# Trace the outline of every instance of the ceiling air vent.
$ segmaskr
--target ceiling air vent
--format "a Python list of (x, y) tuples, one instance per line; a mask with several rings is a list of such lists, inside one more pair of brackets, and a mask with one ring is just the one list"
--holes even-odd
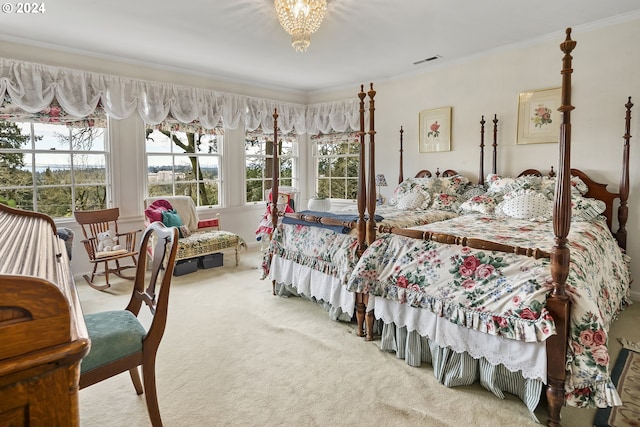
[(418, 65), (424, 63), (433, 61), (443, 57), (440, 55), (436, 55), (425, 59), (419, 60), (413, 63), (414, 65)]

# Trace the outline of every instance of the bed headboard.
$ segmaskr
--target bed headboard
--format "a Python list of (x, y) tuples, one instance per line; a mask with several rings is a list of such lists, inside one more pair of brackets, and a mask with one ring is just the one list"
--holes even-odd
[[(448, 169), (441, 173), (438, 167), (435, 174), (437, 178), (438, 177), (442, 176), (443, 177), (451, 177), (457, 175), (459, 175), (458, 172), (452, 169)], [(433, 175), (430, 170), (424, 169), (415, 174), (415, 178), (431, 178)]]
[[(480, 159), (478, 181), (479, 186), (484, 184), (484, 153), (485, 141), (484, 143), (485, 125), (486, 122), (483, 115), (480, 122)], [(497, 143), (498, 123), (497, 114), (494, 114), (493, 125), (493, 141), (492, 145), (493, 149), (492, 164), (492, 173), (496, 174), (497, 166)], [(403, 135), (404, 131), (401, 125), (400, 132), (400, 162), (399, 169), (400, 171), (398, 184), (402, 183), (404, 179), (403, 170)], [(436, 177), (449, 177), (460, 174), (456, 170), (448, 169), (441, 173), (438, 168), (435, 173)], [(433, 175), (431, 171), (426, 169), (422, 169), (413, 176), (416, 178), (432, 177)]]

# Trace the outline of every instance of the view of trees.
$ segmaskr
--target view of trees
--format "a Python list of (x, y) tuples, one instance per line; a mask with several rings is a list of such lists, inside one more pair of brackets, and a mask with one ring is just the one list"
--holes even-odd
[[(176, 195), (190, 195), (197, 206), (219, 205), (219, 172), (218, 157), (209, 157), (195, 154), (218, 153), (218, 140), (210, 135), (191, 132), (172, 132), (167, 130), (153, 129), (147, 129), (146, 134), (147, 141), (154, 141), (158, 132), (179, 149), (174, 152), (180, 153), (173, 155), (150, 154), (148, 149), (148, 158), (162, 165), (148, 165), (148, 190), (149, 196)], [(162, 172), (165, 172), (171, 176), (162, 177)], [(180, 162), (184, 160), (184, 165)]]
[(42, 125), (56, 128), (55, 141), (44, 140), (42, 135), (34, 135), (33, 147), (30, 135), (30, 124), (21, 127), (20, 124), (0, 119), (0, 198), (21, 209), (36, 210), (54, 217), (70, 217), (74, 209), (79, 210), (94, 209), (106, 207), (106, 184), (105, 155), (103, 151), (93, 153), (89, 152), (104, 135), (104, 128), (69, 128), (64, 125)]
[(317, 171), (316, 192), (318, 197), (348, 199), (356, 199), (357, 195), (359, 155), (359, 143), (351, 138), (347, 134), (345, 137), (338, 140), (324, 142), (320, 141), (317, 142)]
[[(245, 166), (246, 180), (246, 202), (256, 202), (264, 200), (265, 191), (272, 188), (273, 166), (273, 156), (274, 144), (273, 140), (265, 139), (256, 139), (246, 138), (245, 145), (246, 162)], [(280, 140), (278, 142), (279, 163), (280, 167), (279, 178), (279, 186), (294, 186), (293, 177), (294, 165), (294, 161), (292, 157), (293, 149), (293, 142)]]

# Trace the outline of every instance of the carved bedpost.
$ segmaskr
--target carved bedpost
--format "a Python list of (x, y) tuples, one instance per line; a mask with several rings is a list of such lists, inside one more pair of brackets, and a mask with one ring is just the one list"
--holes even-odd
[[(357, 203), (359, 216), (357, 224), (358, 244), (357, 254), (359, 258), (365, 250), (366, 228), (365, 214), (366, 202), (366, 195), (365, 152), (365, 120), (364, 115), (365, 111), (364, 104), (364, 100), (366, 95), (362, 84), (358, 96), (360, 100), (359, 109), (360, 129), (358, 133), (359, 137), (359, 175), (358, 184)], [(357, 329), (356, 334), (361, 337), (365, 336), (365, 327), (364, 327), (366, 311), (366, 304), (365, 300), (368, 299), (366, 293), (356, 293), (355, 312), (356, 310)]]
[(364, 86), (362, 85), (358, 96), (360, 100), (359, 109), (360, 129), (358, 133), (359, 139), (359, 173), (357, 199), (357, 204), (359, 216), (358, 221), (358, 257), (361, 256), (365, 249), (366, 229), (365, 213), (366, 205), (366, 192), (365, 153), (365, 133), (364, 128), (365, 124), (364, 111), (364, 101), (366, 94), (364, 91)]
[(627, 236), (626, 225), (628, 218), (628, 209), (627, 202), (629, 190), (629, 144), (631, 136), (630, 132), (631, 110), (634, 104), (631, 101), (631, 97), (629, 97), (628, 101), (625, 105), (626, 109), (625, 122), (625, 129), (623, 155), (623, 162), (619, 188), (620, 200), (620, 205), (618, 209), (618, 219), (619, 227), (615, 236), (618, 243), (621, 248), (626, 249), (626, 244)]
[[(278, 152), (278, 126), (277, 122), (278, 116), (277, 109), (274, 109), (273, 117), (274, 135), (273, 145), (272, 174), (271, 204), (270, 202), (271, 210), (272, 229), (269, 237), (271, 241), (272, 236), (278, 223), (278, 212), (277, 205), (279, 190), (279, 183), (278, 185), (279, 177)], [(275, 279), (272, 282), (272, 289), (273, 295), (276, 295), (275, 285)]]
[(493, 145), (492, 143), (493, 151), (493, 159), (492, 172), (493, 174), (497, 174), (497, 130), (497, 122), (498, 124), (497, 114), (494, 114), (493, 125), (494, 123), (493, 132)]
[(375, 113), (375, 103), (374, 99), (376, 92), (373, 88), (373, 83), (370, 83), (370, 90), (368, 91), (369, 103), (369, 129), (368, 133), (369, 137), (369, 167), (367, 205), (368, 216), (367, 229), (367, 245), (371, 244), (376, 238), (376, 228), (375, 213), (377, 201), (376, 193), (375, 170), (375, 127), (374, 123)]
[(399, 184), (403, 182), (403, 131), (404, 133), (403, 128), (401, 125), (400, 132), (400, 157), (399, 174), (399, 178), (398, 182)]
[(480, 141), (480, 161), (479, 168), (478, 185), (484, 185), (484, 153), (485, 141), (484, 143), (485, 125), (486, 121), (484, 119), (484, 115), (482, 115), (480, 123), (481, 124)]
[(570, 252), (567, 246), (567, 236), (569, 232), (571, 216), (570, 181), (570, 162), (571, 132), (570, 113), (575, 108), (571, 104), (571, 89), (572, 59), (571, 53), (577, 44), (570, 38), (571, 31), (569, 27), (566, 31), (566, 40), (559, 46), (564, 53), (562, 73), (562, 103), (558, 110), (562, 113), (559, 147), (560, 155), (553, 214), (553, 222), (555, 237), (555, 244), (552, 251), (551, 262), (551, 270), (553, 289), (547, 300), (547, 307), (556, 324), (557, 334), (547, 339), (547, 368), (548, 384), (546, 393), (548, 402), (549, 414), (548, 426), (560, 426), (560, 413), (565, 401), (566, 357), (568, 342), (571, 302), (566, 291), (566, 282), (569, 272)]

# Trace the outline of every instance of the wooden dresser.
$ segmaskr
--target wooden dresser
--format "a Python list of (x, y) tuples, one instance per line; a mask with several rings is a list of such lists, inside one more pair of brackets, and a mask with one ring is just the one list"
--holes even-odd
[(88, 353), (90, 344), (78, 297), (70, 270), (69, 260), (62, 240), (57, 237), (55, 225), (51, 218), (45, 215), (10, 208), (0, 204), (0, 427), (11, 426), (27, 426), (66, 427), (79, 425), (78, 386), (81, 359)]

